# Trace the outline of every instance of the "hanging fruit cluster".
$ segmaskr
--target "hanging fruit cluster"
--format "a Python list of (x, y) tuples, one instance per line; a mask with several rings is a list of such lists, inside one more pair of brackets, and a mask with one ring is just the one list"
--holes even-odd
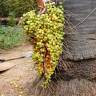
[(44, 75), (43, 76), (45, 77), (45, 81), (44, 83), (45, 85), (50, 81), (51, 77), (55, 70), (56, 66), (57, 66), (60, 55), (62, 52), (62, 48), (63, 42), (62, 42), (64, 35), (64, 12), (63, 8), (59, 7), (56, 7), (56, 6), (52, 4), (48, 4), (47, 6), (46, 4), (47, 10), (47, 12), (45, 14), (39, 15), (36, 14), (35, 10), (33, 10), (23, 15), (22, 20), (21, 18), (22, 24), (23, 26), (25, 31), (32, 39), (33, 40), (34, 52), (32, 57), (35, 62), (36, 60), (36, 68), (40, 76)]

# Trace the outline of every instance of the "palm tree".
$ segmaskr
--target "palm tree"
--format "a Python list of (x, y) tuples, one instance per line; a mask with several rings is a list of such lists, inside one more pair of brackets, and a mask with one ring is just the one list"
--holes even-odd
[[(96, 86), (95, 82), (96, 78), (96, 1), (94, 0), (64, 0), (65, 18), (66, 21), (65, 26), (65, 33), (63, 51), (62, 55), (60, 58), (59, 63), (56, 69), (56, 71), (52, 78), (52, 80), (47, 89), (42, 89), (37, 82), (37, 86), (33, 89), (38, 89), (37, 95), (35, 96), (96, 96)], [(42, 80), (39, 80), (39, 82), (40, 84)]]

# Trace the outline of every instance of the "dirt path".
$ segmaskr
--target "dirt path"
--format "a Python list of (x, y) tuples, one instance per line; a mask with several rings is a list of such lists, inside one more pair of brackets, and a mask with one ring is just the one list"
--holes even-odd
[[(23, 46), (10, 50), (1, 52), (0, 57), (0, 59), (8, 60), (10, 61), (2, 62), (0, 63), (1, 65), (5, 64), (5, 65), (7, 64), (14, 65), (16, 66), (10, 67), (10, 70), (7, 70), (3, 72), (0, 72), (0, 96), (33, 96), (29, 91), (31, 87), (32, 83), (37, 75), (36, 76), (36, 71), (34, 69), (34, 62), (33, 64), (31, 56), (28, 56), (29, 53), (32, 52), (32, 46), (30, 45), (23, 45)], [(27, 56), (26, 58), (14, 59), (14, 58), (18, 58), (18, 56), (21, 57), (26, 55)], [(13, 57), (14, 60), (9, 60), (10, 58), (12, 59)], [(3, 67), (4, 69), (4, 66)]]

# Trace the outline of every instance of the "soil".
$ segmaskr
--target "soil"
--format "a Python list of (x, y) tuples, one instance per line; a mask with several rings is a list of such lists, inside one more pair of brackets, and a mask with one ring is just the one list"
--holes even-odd
[[(92, 82), (84, 79), (75, 79), (68, 81), (57, 80), (59, 81), (54, 83), (49, 84), (51, 85), (48, 87), (48, 91), (46, 88), (45, 90), (40, 88), (40, 90), (38, 90), (39, 86), (39, 83), (35, 84), (36, 81), (38, 76), (36, 71), (35, 70), (34, 66), (34, 62), (33, 62), (31, 57), (32, 53), (32, 46), (29, 44), (21, 46), (20, 47), (9, 50), (0, 50), (0, 59), (6, 60), (5, 61), (0, 63), (0, 96), (92, 96), (96, 96), (96, 82)], [(54, 93), (56, 95), (51, 95)], [(22, 57), (24, 58), (21, 58)], [(36, 86), (33, 86), (34, 85)], [(34, 95), (33, 94), (34, 92)]]
[[(1, 69), (0, 76), (0, 96), (33, 96), (32, 94), (28, 94), (30, 93), (28, 92), (31, 87), (32, 82), (33, 82), (37, 75), (36, 74), (35, 67), (34, 69), (34, 64), (32, 60), (31, 56), (26, 56), (24, 55), (28, 54), (26, 55), (30, 54), (31, 51), (32, 53), (32, 46), (28, 44), (26, 45), (20, 46), (20, 47), (9, 50), (3, 51), (5, 50), (0, 50), (0, 59), (4, 59), (5, 61), (0, 63), (0, 71)], [(25, 56), (26, 57), (22, 58), (20, 57), (24, 56)], [(7, 64), (7, 68), (6, 66)], [(17, 58), (19, 59), (16, 59)], [(13, 60), (10, 60), (11, 59)], [(29, 87), (26, 87), (27, 86)]]

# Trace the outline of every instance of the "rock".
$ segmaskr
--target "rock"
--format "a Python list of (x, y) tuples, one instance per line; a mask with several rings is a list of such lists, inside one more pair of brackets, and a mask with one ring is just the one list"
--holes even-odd
[[(15, 65), (20, 64), (21, 61), (20, 60), (22, 60), (23, 61), (24, 58), (30, 58), (32, 56), (32, 46), (31, 45), (27, 45), (27, 49), (25, 45), (17, 48), (17, 49), (13, 49), (9, 51), (4, 53), (5, 53), (0, 55), (0, 61), (2, 61), (0, 62), (0, 73), (1, 71), (4, 71), (9, 69), (15, 66)], [(22, 48), (22, 47), (25, 47), (25, 48)], [(20, 59), (20, 60), (19, 59)]]

